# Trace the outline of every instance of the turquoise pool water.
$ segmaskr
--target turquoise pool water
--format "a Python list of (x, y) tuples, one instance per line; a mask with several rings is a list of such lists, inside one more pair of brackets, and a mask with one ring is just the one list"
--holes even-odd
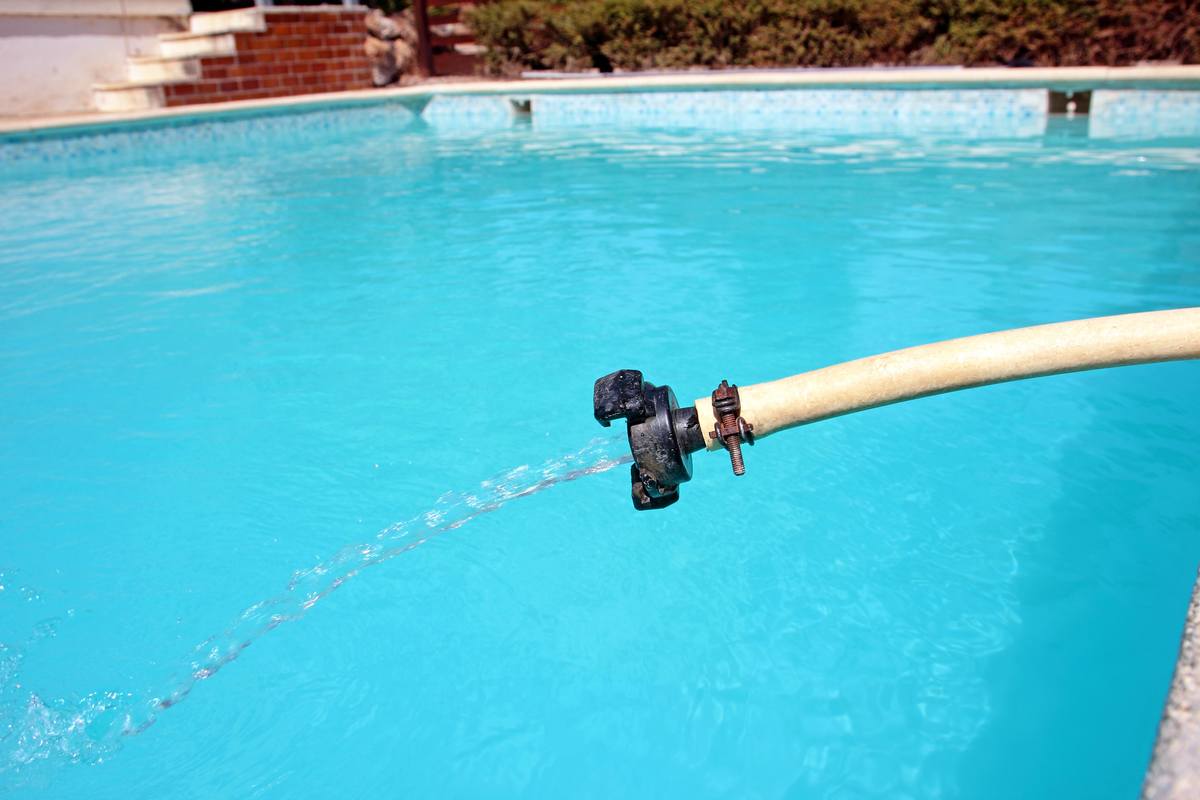
[(1200, 304), (1200, 140), (1094, 141), (1081, 121), (1022, 136), (572, 126), (420, 124), (399, 109), (379, 108), (0, 146), (0, 789), (11, 798), (415, 797), (1110, 798), (1135, 796), (1150, 752), (1200, 551), (1200, 364), (1181, 363), (1057, 377), (917, 401), (814, 425), (766, 440), (747, 453), (748, 475), (735, 483), (722, 456), (702, 456), (678, 506), (654, 515), (631, 511), (621, 443), (590, 419), (594, 377), (630, 366), (694, 399), (724, 377), (745, 384), (924, 341), (1077, 317)]

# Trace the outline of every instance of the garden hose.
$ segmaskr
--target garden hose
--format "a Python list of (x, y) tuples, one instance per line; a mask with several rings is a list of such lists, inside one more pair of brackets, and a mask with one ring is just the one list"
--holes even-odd
[(711, 396), (698, 399), (691, 408), (678, 408), (671, 387), (647, 384), (638, 370), (622, 370), (598, 379), (594, 388), (594, 414), (603, 426), (618, 418), (626, 419), (634, 464), (632, 470), (634, 506), (640, 509), (663, 508), (678, 499), (678, 486), (691, 478), (691, 453), (703, 449), (728, 449), (736, 475), (745, 471), (741, 447), (778, 431), (871, 408), (957, 390), (1034, 377), (1117, 366), (1200, 358), (1200, 308), (1184, 308), (1086, 319), (1009, 330), (943, 341), (899, 350), (826, 367), (773, 381), (738, 388), (723, 382)]

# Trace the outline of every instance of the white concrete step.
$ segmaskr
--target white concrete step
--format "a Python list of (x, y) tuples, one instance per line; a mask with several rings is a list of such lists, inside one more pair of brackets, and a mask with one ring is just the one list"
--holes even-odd
[(115, 82), (102, 82), (93, 84), (93, 89), (108, 90), (117, 90), (130, 89), (142, 87), (149, 87), (162, 86), (181, 83), (189, 83), (194, 82), (194, 78), (184, 80), (167, 81), (153, 80), (131, 80)]
[(160, 56), (167, 59), (184, 59), (208, 56), (217, 56), (232, 55), (236, 53), (236, 42), (232, 33), (214, 34), (196, 34), (188, 32), (177, 34), (159, 34), (159, 46)]
[(155, 57), (129, 57), (127, 61), (127, 76), (130, 83), (163, 83), (192, 81), (201, 78), (201, 67), (198, 59), (182, 59)]
[(99, 84), (93, 87), (93, 103), (100, 112), (120, 112), (144, 110), (165, 107), (165, 99), (162, 87), (158, 85), (120, 84)]
[(266, 22), (264, 14), (256, 9), (250, 8), (218, 12), (200, 13), (192, 14), (189, 20), (189, 29), (192, 34), (208, 35), (237, 32), (262, 32), (266, 30)]

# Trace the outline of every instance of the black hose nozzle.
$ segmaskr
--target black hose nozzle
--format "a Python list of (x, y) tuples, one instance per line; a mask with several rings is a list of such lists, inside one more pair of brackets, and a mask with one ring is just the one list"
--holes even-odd
[(633, 504), (638, 511), (664, 508), (678, 500), (680, 484), (691, 479), (691, 453), (705, 446), (695, 408), (680, 408), (670, 386), (656, 386), (644, 381), (642, 373), (636, 370), (620, 370), (596, 380), (594, 388), (594, 417), (607, 428), (613, 419), (626, 418), (628, 438), (634, 461), (631, 471)]

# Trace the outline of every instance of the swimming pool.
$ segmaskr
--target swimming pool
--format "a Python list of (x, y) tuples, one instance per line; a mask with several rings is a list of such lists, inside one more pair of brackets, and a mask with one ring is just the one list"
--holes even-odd
[(952, 126), (941, 116), (853, 126), (634, 114), (607, 106), (580, 119), (522, 119), (447, 102), (420, 120), (392, 105), (0, 145), (0, 784), (11, 797), (459, 796), (468, 797), (1127, 797), (1138, 791), (1168, 683), (1200, 545), (1197, 365), (1163, 364), (998, 386), (871, 411), (782, 434), (748, 453), (748, 474), (735, 485), (719, 459), (701, 458), (684, 502), (656, 515), (632, 513), (624, 468), (604, 472), (624, 447), (591, 420), (591, 381), (614, 368), (638, 367), (696, 398), (723, 376), (745, 384), (907, 345), (1026, 324), (1200, 303), (1200, 138), (1090, 137), (1087, 119)]

